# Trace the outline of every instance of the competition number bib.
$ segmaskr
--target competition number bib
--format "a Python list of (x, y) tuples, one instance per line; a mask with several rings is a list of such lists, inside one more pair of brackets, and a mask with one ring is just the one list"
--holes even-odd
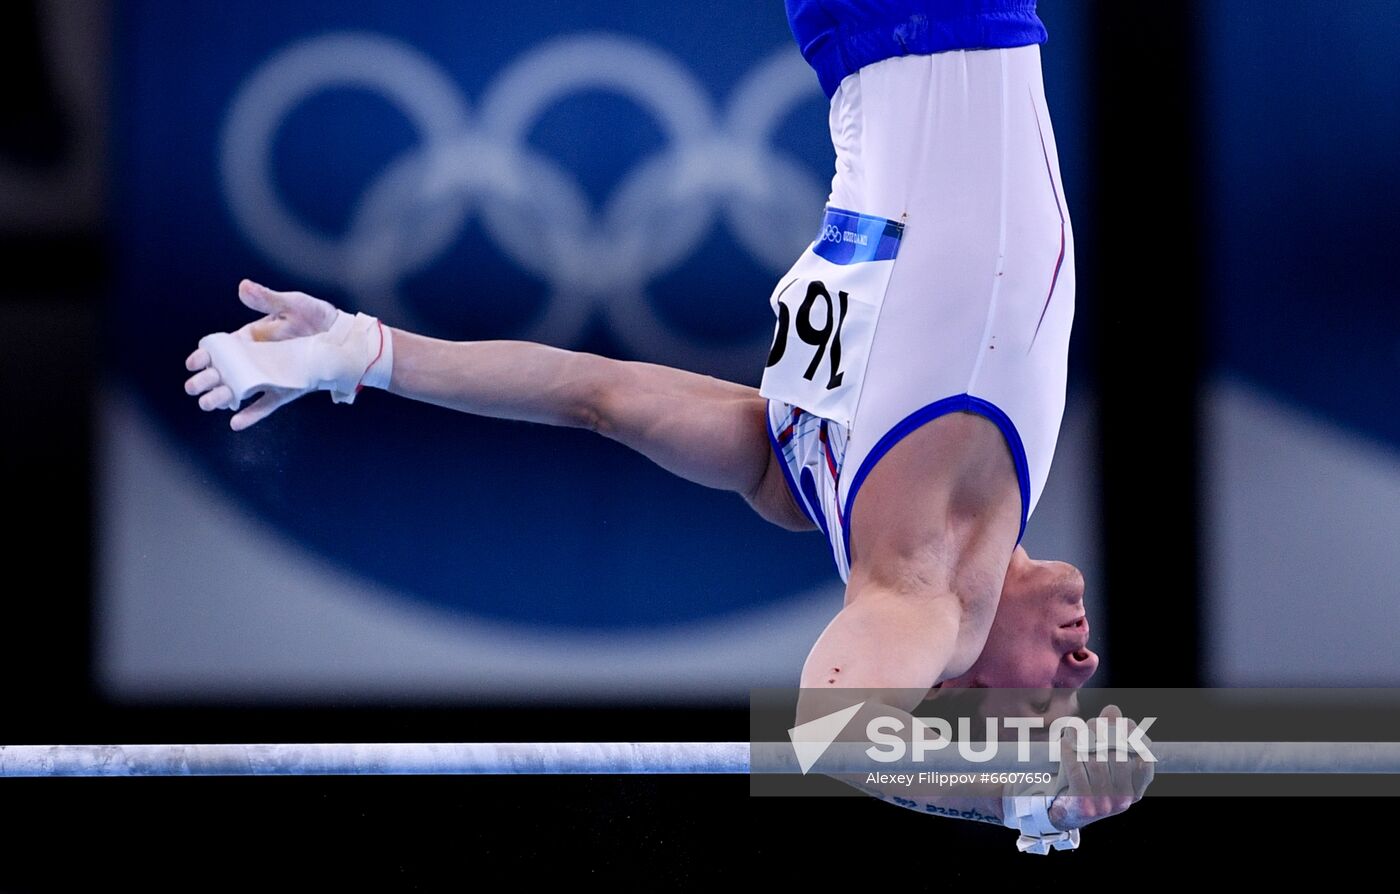
[(771, 294), (770, 303), (777, 318), (775, 334), (760, 389), (762, 396), (795, 405), (809, 413), (850, 426), (857, 405), (876, 325), (904, 228), (902, 222), (830, 208), (825, 211), (821, 232)]

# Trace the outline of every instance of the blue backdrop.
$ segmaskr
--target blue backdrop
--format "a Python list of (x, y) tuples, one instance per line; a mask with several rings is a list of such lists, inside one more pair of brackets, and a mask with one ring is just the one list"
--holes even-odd
[[(781, 4), (729, 0), (679, 7), (641, 2), (484, 4), (361, 2), (174, 4), (133, 0), (117, 5), (113, 134), (116, 285), (110, 326), (120, 337), (111, 361), (161, 432), (200, 470), (210, 493), (229, 498), (295, 545), (394, 592), (472, 616), (578, 628), (650, 628), (756, 606), (835, 580), (822, 538), (787, 534), (760, 522), (737, 497), (682, 483), (618, 446), (588, 434), (468, 417), (371, 393), (346, 409), (316, 395), (235, 437), (224, 414), (202, 415), (181, 391), (182, 360), (201, 334), (246, 322), (234, 290), (245, 275), (282, 289), (301, 289), (402, 326), (449, 338), (520, 338), (676, 365), (756, 384), (772, 327), (767, 299), (772, 283), (815, 233), (833, 165), (824, 98), (791, 42)], [(1076, 31), (1061, 27), (1072, 14), (1057, 6), (1045, 12), (1053, 38), (1069, 41), (1047, 66), (1072, 208), (1084, 184)]]
[(1271, 3), (1201, 3), (1203, 111), (1210, 288), (1208, 296), (1216, 390), (1208, 434), (1208, 633), (1210, 679), (1218, 685), (1382, 685), (1400, 679), (1394, 632), (1400, 622), (1400, 561), (1395, 546), (1400, 517), (1400, 416), (1395, 410), (1400, 382), (1400, 288), (1394, 274), (1394, 251), (1400, 224), (1400, 5), (1390, 0), (1351, 0), (1341, 3), (1277, 0)]
[(1400, 64), (1400, 5), (1388, 0), (1355, 0), (1334, 4), (1290, 0), (1268, 3), (1209, 3), (1204, 5), (1206, 127), (1208, 151), (1215, 349), (1222, 367), (1270, 389), (1275, 395), (1400, 446), (1400, 415), (1392, 410), (1400, 374), (1400, 289), (1394, 276), (1394, 248), (1400, 223)]

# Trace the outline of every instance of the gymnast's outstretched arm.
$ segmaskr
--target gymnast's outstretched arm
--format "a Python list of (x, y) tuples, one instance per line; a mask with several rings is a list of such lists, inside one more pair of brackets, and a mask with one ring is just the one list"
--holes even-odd
[[(812, 525), (794, 504), (774, 460), (766, 432), (765, 401), (754, 388), (660, 365), (617, 360), (520, 341), (446, 341), (387, 327), (368, 317), (356, 327), (329, 303), (299, 292), (277, 292), (246, 280), (238, 287), (242, 303), (264, 315), (223, 340), (242, 347), (229, 352), (230, 360), (251, 350), (282, 364), (284, 357), (266, 354), (270, 341), (288, 356), (286, 385), (233, 388), (229, 369), (221, 370), (204, 343), (187, 360), (186, 392), (199, 396), (201, 409), (239, 408), (230, 422), (235, 430), (245, 429), (309, 390), (331, 390), (340, 399), (352, 399), (361, 379), (408, 398), (474, 414), (592, 430), (632, 448), (674, 474), (702, 485), (739, 493), (766, 519), (789, 529), (808, 529)], [(239, 403), (254, 390), (263, 395), (244, 408)], [(316, 369), (312, 375), (297, 379), (306, 365)], [(307, 345), (293, 357), (286, 349)]]
[(657, 364), (617, 360), (520, 341), (451, 342), (394, 330), (395, 360), (389, 391), (406, 397), (480, 415), (589, 429), (632, 448), (674, 474), (701, 485), (738, 492), (766, 519), (792, 529), (809, 529), (810, 523), (794, 504), (775, 466), (766, 431), (765, 402), (754, 388)]

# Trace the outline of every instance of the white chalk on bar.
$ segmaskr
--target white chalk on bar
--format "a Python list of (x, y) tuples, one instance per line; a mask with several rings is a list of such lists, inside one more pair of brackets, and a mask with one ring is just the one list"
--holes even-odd
[(0, 777), (75, 776), (420, 775), (701, 774), (749, 772), (749, 743), (640, 742), (636, 743), (383, 743), (361, 744), (187, 744), (0, 746)]

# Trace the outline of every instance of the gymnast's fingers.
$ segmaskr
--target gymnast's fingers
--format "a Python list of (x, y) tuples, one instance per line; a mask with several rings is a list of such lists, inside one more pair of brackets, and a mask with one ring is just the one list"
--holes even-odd
[(201, 370), (187, 380), (184, 387), (187, 394), (194, 396), (200, 395), (212, 389), (221, 383), (221, 378), (218, 371), (210, 366)]
[(282, 294), (245, 278), (239, 284), (238, 291), (239, 297), (243, 304), (249, 308), (264, 314), (274, 315), (286, 309)]
[(198, 402), (201, 410), (210, 411), (231, 406), (233, 399), (233, 391), (226, 385), (219, 385), (200, 397)]
[(1080, 761), (1077, 752), (1079, 741), (1079, 734), (1071, 727), (1066, 729), (1059, 742), (1059, 748), (1061, 772), (1068, 785), (1067, 793), (1072, 796), (1089, 795), (1092, 789), (1084, 762)]
[(241, 431), (255, 424), (270, 415), (276, 410), (300, 396), (300, 392), (280, 389), (275, 389), (265, 393), (251, 405), (235, 414), (230, 421), (230, 427), (235, 431)]
[[(1142, 798), (1155, 775), (1156, 762), (1145, 759), (1136, 753), (1134, 759), (1134, 770), (1133, 779), (1135, 800)], [(1144, 734), (1139, 740), (1147, 752), (1151, 753), (1151, 740)]]

